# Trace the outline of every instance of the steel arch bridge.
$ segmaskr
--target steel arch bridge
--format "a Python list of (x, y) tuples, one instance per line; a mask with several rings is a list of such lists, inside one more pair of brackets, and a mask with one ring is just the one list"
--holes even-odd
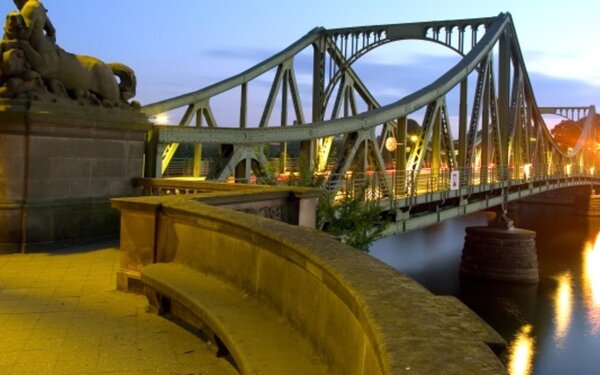
[[(370, 195), (394, 201), (407, 201), (425, 193), (449, 191), (471, 188), (488, 191), (514, 185), (536, 186), (554, 181), (574, 181), (593, 182), (595, 173), (597, 136), (594, 125), (595, 107), (538, 107), (514, 26), (510, 13), (501, 13), (497, 17), (355, 27), (335, 29), (316, 28), (285, 49), (244, 72), (194, 92), (145, 106), (141, 109), (149, 116), (180, 110), (179, 126), (155, 126), (150, 139), (146, 162), (146, 177), (161, 177), (180, 143), (195, 144), (194, 175), (201, 176), (201, 144), (220, 145), (221, 163), (205, 177), (223, 181), (233, 176), (248, 181), (255, 175), (258, 179), (268, 168), (270, 158), (265, 151), (265, 144), (279, 144), (279, 172), (286, 171), (287, 144), (296, 142), (300, 150), (298, 170), (304, 173), (318, 173), (326, 178), (325, 188), (335, 193), (366, 183)], [(430, 84), (390, 104), (381, 106), (352, 66), (356, 61), (380, 46), (407, 40), (420, 40), (439, 44), (456, 52), (460, 58), (456, 64)], [(553, 114), (584, 122), (579, 140), (572, 148), (564, 149), (556, 143), (544, 121), (542, 114)], [(298, 83), (295, 60), (308, 51), (312, 56), (312, 95), (309, 106), (304, 105)], [(219, 122), (210, 101), (227, 92), (235, 92), (238, 102), (231, 105), (239, 112), (236, 124)], [(270, 91), (262, 106), (260, 119), (254, 124), (249, 121), (250, 86), (266, 78), (270, 78)], [(418, 134), (408, 135), (408, 117), (418, 112), (425, 113)], [(458, 105), (449, 108), (447, 97), (451, 91), (458, 92)], [(449, 113), (458, 113), (458, 120), (452, 123)]]

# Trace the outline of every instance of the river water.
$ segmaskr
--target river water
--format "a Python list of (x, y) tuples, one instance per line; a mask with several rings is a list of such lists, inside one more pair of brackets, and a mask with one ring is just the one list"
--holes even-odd
[(600, 218), (577, 216), (568, 207), (525, 204), (509, 210), (509, 215), (518, 227), (534, 230), (537, 234), (536, 242), (540, 271), (540, 283), (535, 285), (518, 285), (461, 279), (458, 274), (465, 227), (485, 224), (489, 217), (487, 213), (478, 213), (449, 221), (418, 231), (381, 239), (371, 246), (371, 254), (408, 275), (437, 295), (455, 295), (499, 332), (509, 344), (503, 358), (511, 375), (540, 374), (600, 374)]

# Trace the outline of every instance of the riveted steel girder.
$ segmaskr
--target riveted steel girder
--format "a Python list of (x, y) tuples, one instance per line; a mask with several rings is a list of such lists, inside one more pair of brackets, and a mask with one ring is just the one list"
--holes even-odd
[[(396, 171), (406, 173), (407, 169), (418, 174), (426, 159), (432, 167), (463, 168), (496, 166), (505, 168), (512, 163), (518, 169), (533, 164), (537, 173), (559, 169), (570, 163), (578, 163), (583, 167), (586, 142), (595, 137), (593, 126), (594, 107), (566, 107), (540, 108), (537, 104), (510, 14), (503, 13), (493, 18), (438, 21), (404, 24), (366, 26), (328, 30), (318, 27), (281, 52), (238, 75), (197, 91), (143, 107), (145, 114), (152, 115), (178, 108), (187, 108), (178, 126), (156, 126), (154, 133), (159, 152), (163, 154), (161, 166), (156, 168), (157, 172), (163, 169), (179, 143), (234, 145), (238, 159), (232, 157), (222, 173), (231, 173), (242, 160), (262, 158), (249, 151), (267, 143), (281, 143), (283, 151), (287, 142), (300, 141), (303, 150), (313, 157), (315, 140), (321, 140), (321, 170), (328, 159), (328, 140), (337, 135), (345, 135), (347, 141), (335, 168), (336, 172), (345, 173), (352, 164), (361, 144), (365, 145), (365, 154), (376, 160), (375, 168), (385, 175), (381, 148), (374, 129), (383, 126), (383, 135), (396, 135), (400, 144), (406, 148), (406, 121), (411, 114), (427, 108), (421, 136), (406, 161), (406, 151), (396, 151)], [(351, 66), (359, 58), (373, 49), (386, 43), (407, 39), (422, 39), (442, 44), (462, 54), (462, 59), (430, 84), (385, 106), (381, 106)], [(312, 44), (313, 50), (312, 122), (306, 124), (294, 68), (294, 57)], [(569, 151), (562, 150), (557, 146), (541, 116), (548, 113), (575, 119), (586, 118), (578, 143)], [(212, 97), (238, 86), (241, 91), (239, 128), (224, 127), (216, 122), (209, 103)], [(277, 69), (259, 124), (248, 124), (248, 83), (264, 73)], [(453, 139), (445, 96), (455, 87), (460, 87), (458, 126), (458, 140)], [(280, 126), (268, 127), (278, 93), (281, 93)], [(338, 91), (330, 119), (325, 119), (325, 111), (337, 85)], [(288, 101), (290, 96), (297, 126), (288, 126)], [(469, 93), (468, 81), (471, 74), (478, 74), (474, 92)], [(368, 111), (357, 113), (357, 96), (367, 104)], [(471, 32), (471, 46), (466, 45), (465, 34)], [(499, 57), (495, 66), (492, 57), (496, 49)], [(188, 126), (195, 115), (196, 127)], [(208, 127), (199, 126), (204, 118)], [(404, 128), (395, 130), (399, 121)]]

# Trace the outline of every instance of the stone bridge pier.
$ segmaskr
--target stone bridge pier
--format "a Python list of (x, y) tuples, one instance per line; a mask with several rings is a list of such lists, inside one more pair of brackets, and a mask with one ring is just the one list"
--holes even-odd
[[(466, 227), (465, 242), (461, 262), (461, 272), (464, 276), (519, 283), (535, 283), (539, 281), (538, 261), (535, 242), (536, 232), (529, 230), (515, 227), (504, 209), (498, 207), (496, 211), (496, 218), (486, 226)], [(546, 192), (535, 196), (524, 198), (522, 204), (541, 204), (547, 206), (557, 205), (571, 207), (574, 214), (588, 216), (600, 216), (600, 196), (594, 186), (583, 186)]]
[(535, 232), (530, 230), (515, 227), (512, 220), (508, 217), (503, 209), (499, 209), (495, 219), (486, 226), (467, 227), (460, 268), (461, 274), (465, 276), (517, 283), (538, 283), (539, 277), (538, 262), (535, 243)]

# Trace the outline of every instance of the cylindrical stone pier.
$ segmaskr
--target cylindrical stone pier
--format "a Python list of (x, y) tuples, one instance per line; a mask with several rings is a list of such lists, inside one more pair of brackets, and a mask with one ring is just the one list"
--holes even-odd
[(535, 242), (535, 231), (512, 227), (512, 221), (506, 225), (500, 225), (496, 223), (485, 226), (470, 227), (466, 228), (465, 244), (463, 250), (460, 270), (462, 275), (472, 277), (515, 283), (535, 283), (539, 281), (539, 273)]
[(593, 191), (588, 195), (580, 195), (576, 196), (576, 203), (575, 205), (577, 214), (585, 216), (600, 216), (600, 194), (595, 194), (595, 191)]

